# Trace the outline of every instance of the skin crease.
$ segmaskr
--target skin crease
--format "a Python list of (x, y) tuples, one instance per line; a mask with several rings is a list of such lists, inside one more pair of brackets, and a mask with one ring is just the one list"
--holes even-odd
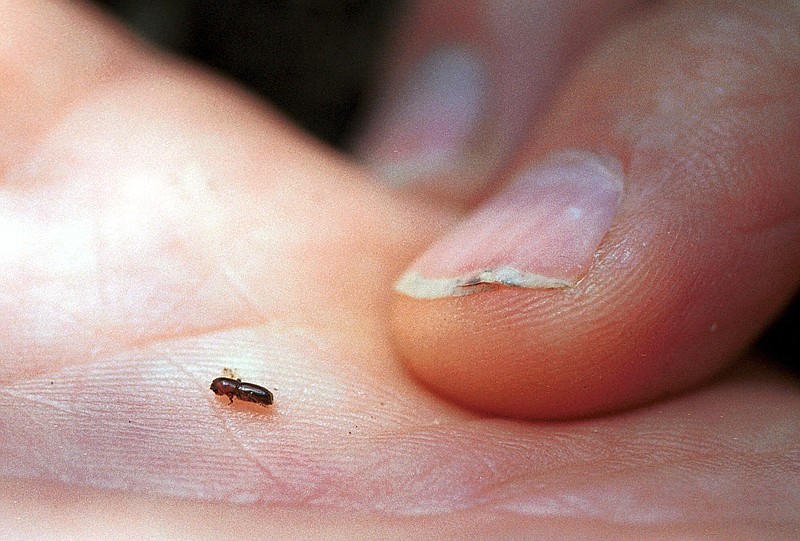
[[(797, 531), (799, 383), (762, 359), (743, 360), (699, 389), (617, 415), (569, 421), (513, 421), (463, 409), (414, 379), (398, 360), (388, 320), (400, 310), (390, 286), (412, 259), (461, 216), (447, 205), (405, 196), (377, 186), (362, 169), (299, 133), (272, 111), (229, 84), (143, 47), (101, 16), (73, 4), (2, 1), (0, 20), (16, 22), (1, 32), (2, 141), (2, 198), (0, 303), (0, 524), (11, 524), (16, 538), (138, 538), (176, 533), (196, 539), (218, 538), (218, 524), (290, 538), (398, 536), (423, 539), (447, 531), (446, 538), (548, 536), (555, 538), (785, 538)], [(276, 396), (271, 410), (215, 396), (207, 387), (225, 368), (236, 368), (242, 379), (269, 388)], [(489, 315), (515, 299), (507, 294), (472, 299)], [(794, 230), (777, 227), (772, 234), (789, 239)], [(486, 381), (472, 389), (479, 398)]]

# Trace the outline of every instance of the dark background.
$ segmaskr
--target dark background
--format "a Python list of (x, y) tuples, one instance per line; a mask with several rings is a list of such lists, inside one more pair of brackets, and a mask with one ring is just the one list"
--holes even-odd
[(366, 1), (362, 0), (94, 0), (98, 4), (111, 10), (134, 31), (165, 48), (213, 67), (248, 86), (281, 109), (298, 124), (329, 143), (341, 147), (348, 140), (356, 120), (365, 110), (364, 96), (376, 75), (375, 69), (391, 26), (402, 14), (404, 3), (399, 0)]
[[(377, 67), (388, 41), (387, 36), (406, 8), (406, 2), (398, 0), (94, 0), (98, 4), (111, 10), (134, 31), (162, 47), (210, 66), (247, 86), (283, 111), (297, 123), (320, 138), (339, 148), (345, 146), (367, 106), (366, 97), (378, 73)], [(800, 373), (800, 303), (797, 298), (785, 315), (759, 342), (760, 350), (778, 359), (785, 365)]]

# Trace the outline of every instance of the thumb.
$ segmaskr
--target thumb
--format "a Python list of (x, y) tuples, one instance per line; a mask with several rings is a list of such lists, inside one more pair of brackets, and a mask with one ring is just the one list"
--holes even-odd
[(511, 182), (422, 255), (398, 282), (394, 318), (395, 345), (414, 373), (439, 392), (468, 407), (502, 415), (527, 418), (559, 418), (590, 415), (628, 407), (688, 388), (712, 376), (749, 344), (790, 298), (800, 278), (800, 147), (798, 13), (790, 9), (729, 4), (712, 8), (688, 4), (656, 13), (621, 31), (588, 58), (551, 112), (536, 140), (522, 149)]

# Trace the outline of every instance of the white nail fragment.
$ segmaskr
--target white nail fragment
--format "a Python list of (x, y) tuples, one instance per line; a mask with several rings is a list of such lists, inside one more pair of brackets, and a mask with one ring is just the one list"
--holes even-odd
[(434, 299), (469, 295), (497, 288), (502, 286), (537, 289), (557, 289), (569, 287), (574, 283), (562, 279), (548, 277), (533, 273), (522, 272), (514, 268), (505, 266), (461, 275), (456, 277), (442, 278), (426, 278), (413, 271), (404, 274), (395, 285), (395, 290), (410, 297), (422, 299)]

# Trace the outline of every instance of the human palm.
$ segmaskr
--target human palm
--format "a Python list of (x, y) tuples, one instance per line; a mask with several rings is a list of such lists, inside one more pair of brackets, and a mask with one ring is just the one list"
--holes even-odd
[[(2, 105), (2, 322), (0, 417), (4, 524), (22, 517), (22, 533), (96, 536), (105, 529), (117, 538), (169, 532), (198, 537), (219, 534), (219, 521), (280, 536), (377, 536), (388, 531), (415, 536), (475, 537), (537, 535), (671, 538), (701, 534), (749, 538), (796, 534), (800, 389), (796, 381), (760, 357), (731, 362), (788, 299), (797, 285), (797, 146), (800, 104), (787, 89), (798, 80), (797, 48), (780, 42), (776, 57), (793, 69), (761, 104), (741, 133), (762, 133), (772, 146), (748, 149), (719, 196), (683, 211), (680, 205), (710, 192), (708, 186), (678, 185), (679, 197), (660, 184), (627, 180), (626, 201), (659, 200), (664, 207), (622, 205), (607, 239), (642, 240), (642, 231), (653, 231), (654, 247), (624, 258), (602, 258), (624, 244), (604, 245), (584, 280), (564, 290), (499, 287), (475, 295), (431, 300), (402, 297), (391, 286), (413, 260), (497, 187), (488, 174), (469, 179), (466, 197), (448, 197), (446, 174), (400, 191), (379, 184), (365, 168), (308, 138), (270, 109), (224, 81), (148, 49), (96, 14), (70, 4), (3, 2)], [(664, 158), (645, 135), (667, 133), (670, 116), (658, 107), (642, 115), (654, 92), (644, 79), (609, 83), (600, 66), (625, 71), (616, 47), (601, 50), (565, 91), (535, 142), (520, 142), (520, 155), (535, 160), (562, 147), (595, 146), (602, 127), (635, 121), (640, 145), (628, 147), (630, 169), (639, 173), (686, 166), (690, 151), (675, 142), (676, 156)], [(269, 408), (215, 397), (208, 384), (226, 368), (273, 391), (276, 403)], [(760, 68), (719, 77), (735, 107), (747, 108)], [(694, 243), (728, 243), (716, 252), (689, 251), (658, 227), (666, 214)], [(744, 146), (735, 131), (721, 131), (709, 143), (709, 155), (725, 157)], [(708, 205), (716, 218), (749, 212), (722, 238), (696, 214)], [(632, 105), (625, 112), (587, 100), (594, 90), (612, 87)], [(660, 267), (670, 268), (675, 284), (647, 283)], [(380, 123), (362, 146), (367, 155), (382, 137)], [(699, 118), (713, 117), (695, 94)], [(698, 258), (675, 263), (673, 255), (688, 253)], [(772, 20), (776, 41), (787, 31)], [(618, 40), (644, 38), (634, 30)], [(697, 331), (707, 319), (721, 325)], [(738, 256), (744, 264), (724, 267)]]

